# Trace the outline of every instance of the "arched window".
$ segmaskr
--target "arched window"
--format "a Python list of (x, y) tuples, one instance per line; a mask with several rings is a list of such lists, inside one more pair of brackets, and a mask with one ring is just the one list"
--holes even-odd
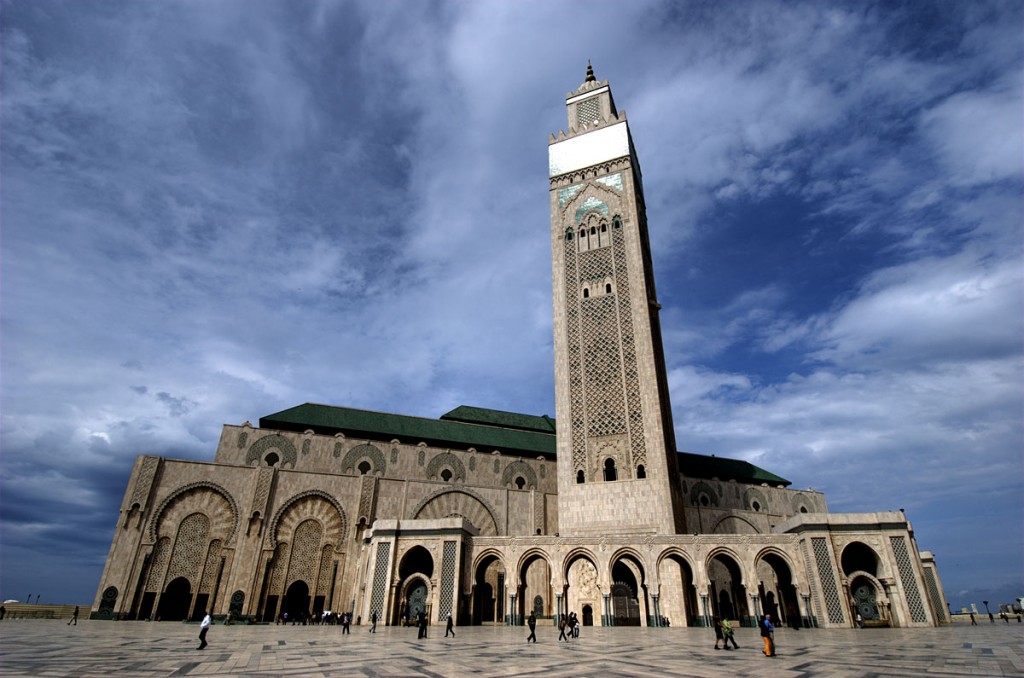
[(622, 224), (621, 225), (621, 220), (619, 216), (615, 216), (613, 219), (613, 228), (616, 229), (620, 229)]
[(607, 225), (604, 223), (602, 223), (600, 229), (602, 233), (607, 232)]
[(604, 481), (615, 481), (617, 478), (615, 463), (614, 459), (609, 458), (605, 460), (604, 469)]
[(446, 468), (442, 471), (440, 475), (441, 479), (445, 482), (449, 482), (453, 476), (452, 471)]
[(752, 510), (758, 513), (761, 509), (761, 504), (756, 500), (754, 500), (751, 505)]
[(577, 473), (576, 478), (576, 483), (579, 484), (583, 484), (585, 481), (584, 471), (580, 469)]
[(372, 468), (369, 462), (363, 459), (358, 465), (358, 469), (361, 475), (365, 475), (369, 473)]
[(517, 476), (514, 482), (517, 488), (521, 490), (523, 489), (526, 483), (525, 479), (521, 476)]
[(278, 455), (273, 452), (271, 452), (266, 455), (264, 460), (267, 466), (273, 466), (277, 464), (280, 459)]
[(590, 235), (595, 235), (596, 233), (596, 228), (592, 226), (590, 229)]
[(637, 479), (646, 479), (646, 473), (644, 465), (640, 464), (637, 468), (636, 475)]
[(573, 240), (573, 231), (571, 227), (568, 227), (565, 232), (565, 241), (569, 241)]
[(612, 292), (612, 286), (610, 283), (606, 283), (605, 288), (606, 295), (607, 294), (611, 294)]
[(583, 291), (583, 298), (589, 298), (589, 290), (588, 288), (584, 288)]

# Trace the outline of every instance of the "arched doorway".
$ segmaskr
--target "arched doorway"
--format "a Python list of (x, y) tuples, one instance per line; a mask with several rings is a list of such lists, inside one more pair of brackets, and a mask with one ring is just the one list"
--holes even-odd
[(638, 579), (638, 572), (633, 569), (639, 566), (634, 563), (634, 567), (629, 567), (624, 558), (614, 564), (612, 568), (611, 602), (614, 625), (619, 626), (641, 626), (641, 603), (640, 605), (642, 579)]
[(549, 563), (541, 554), (535, 554), (530, 556), (522, 562), (519, 573), (517, 606), (518, 624), (531, 611), (538, 617), (551, 616), (547, 613), (551, 597), (551, 577)]
[(288, 614), (289, 620), (296, 620), (300, 621), (306, 618), (309, 612), (310, 595), (309, 594), (309, 586), (305, 581), (297, 580), (290, 585), (287, 590), (282, 603), (281, 612)]
[(742, 582), (741, 571), (738, 564), (730, 555), (723, 553), (718, 553), (708, 561), (709, 597), (713, 607), (713, 614), (722, 619), (738, 620), (741, 624), (749, 626), (754, 625), (754, 621), (750, 615), (746, 601), (746, 589)]
[(874, 550), (864, 543), (855, 541), (847, 545), (843, 550), (841, 558), (841, 563), (844, 574), (848, 576), (856, 571), (864, 572), (877, 577), (878, 573), (878, 557)]
[(497, 623), (504, 620), (504, 607), (503, 603), (504, 595), (505, 571), (503, 563), (497, 556), (492, 555), (481, 560), (477, 567), (474, 580), (472, 622), (476, 625)]
[(689, 562), (679, 553), (669, 553), (659, 562), (660, 602), (660, 613), (671, 626), (696, 626), (702, 623), (697, 604), (697, 595), (692, 568)]
[(162, 621), (180, 621), (186, 619), (192, 598), (189, 579), (182, 577), (178, 577), (169, 584), (161, 596), (156, 617)]
[(866, 625), (877, 626), (889, 625), (882, 617), (878, 603), (878, 591), (873, 582), (867, 576), (858, 576), (851, 581), (850, 588), (855, 614), (860, 614)]
[(582, 626), (593, 626), (593, 609), (591, 605), (584, 605), (582, 609)]
[(758, 592), (763, 614), (770, 614), (776, 626), (788, 626), (799, 629), (801, 622), (797, 592), (792, 575), (792, 571), (787, 561), (779, 554), (770, 552), (763, 555), (755, 565), (758, 578)]
[(403, 556), (399, 566), (399, 576), (404, 592), (395, 603), (396, 608), (394, 618), (410, 621), (421, 611), (427, 614), (430, 621), (431, 608), (428, 582), (433, 575), (434, 567), (433, 558), (428, 550), (422, 546), (418, 545), (412, 548)]
[[(598, 569), (588, 554), (580, 552), (570, 556), (565, 563), (563, 593), (561, 614), (566, 615), (574, 611), (580, 612), (585, 604), (596, 608), (602, 599), (602, 595), (598, 587)], [(559, 614), (559, 610), (555, 610), (554, 614)]]
[(884, 592), (879, 590), (877, 583), (879, 557), (873, 548), (862, 542), (855, 541), (850, 543), (843, 549), (840, 561), (843, 572), (849, 579), (848, 589), (850, 605), (854, 619), (858, 613), (863, 619), (866, 626), (889, 626), (890, 622), (884, 608)]
[(414, 581), (409, 586), (407, 590), (405, 605), (409, 618), (415, 618), (421, 611), (426, 613), (427, 609), (427, 595), (428, 591), (426, 582), (420, 581)]

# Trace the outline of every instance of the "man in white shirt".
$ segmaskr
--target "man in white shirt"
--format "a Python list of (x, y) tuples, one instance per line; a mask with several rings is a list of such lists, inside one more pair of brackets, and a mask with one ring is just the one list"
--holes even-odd
[(211, 617), (208, 612), (204, 611), (204, 617), (201, 623), (199, 636), (200, 644), (197, 650), (205, 649), (207, 646), (206, 636), (211, 623)]

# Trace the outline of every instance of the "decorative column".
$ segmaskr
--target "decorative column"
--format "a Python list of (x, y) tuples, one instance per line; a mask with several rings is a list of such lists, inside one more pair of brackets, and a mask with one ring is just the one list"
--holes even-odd
[(507, 623), (510, 625), (517, 625), (517, 610), (516, 603), (517, 593), (509, 593), (509, 613), (507, 616)]
[(560, 619), (562, 615), (562, 601), (563, 593), (559, 592), (555, 593), (556, 599), (556, 612), (553, 619), (554, 625), (557, 627)]
[(654, 615), (653, 616), (654, 622), (653, 627), (659, 628), (662, 626), (659, 601), (659, 594), (652, 594), (652, 598)]
[(811, 596), (807, 594), (801, 594), (803, 601), (804, 608), (803, 625), (808, 628), (817, 627), (816, 621), (812, 612), (810, 601)]
[(610, 598), (610, 594), (603, 594), (603, 602), (604, 612), (602, 616), (602, 626), (614, 626), (614, 619), (611, 611)]
[(708, 605), (708, 594), (704, 593), (700, 593), (703, 614), (701, 622), (701, 625), (705, 627), (709, 627), (710, 625)]
[[(759, 607), (759, 596), (756, 594), (750, 594), (751, 602), (751, 607), (754, 617), (755, 621), (755, 625), (761, 614)], [(775, 619), (776, 623), (779, 621)]]

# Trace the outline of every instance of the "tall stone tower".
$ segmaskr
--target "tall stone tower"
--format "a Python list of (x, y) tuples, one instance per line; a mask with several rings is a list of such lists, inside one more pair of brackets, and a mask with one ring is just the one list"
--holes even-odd
[(569, 132), (550, 136), (549, 149), (557, 434), (559, 528), (561, 536), (590, 536), (608, 534), (675, 534), (684, 529), (683, 506), (648, 235), (641, 172), (624, 112), (617, 112), (607, 80), (598, 82), (589, 63), (585, 82), (566, 98)]

